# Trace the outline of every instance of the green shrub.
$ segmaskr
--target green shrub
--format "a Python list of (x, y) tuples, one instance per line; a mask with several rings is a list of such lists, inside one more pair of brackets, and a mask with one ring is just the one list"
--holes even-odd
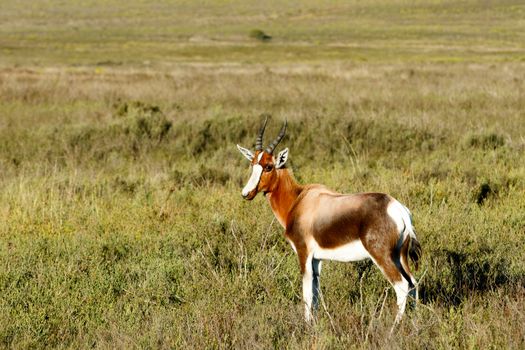
[(250, 31), (249, 36), (250, 38), (258, 40), (264, 42), (270, 41), (272, 38), (272, 37), (266, 34), (266, 33), (259, 29), (254, 29)]
[(159, 143), (165, 138), (172, 127), (172, 122), (167, 119), (158, 106), (146, 104), (139, 101), (132, 102), (124, 102), (120, 103), (115, 106), (115, 116), (118, 118), (123, 118), (124, 120), (123, 124), (124, 132), (131, 136), (138, 143), (143, 142), (147, 140)]
[(496, 149), (505, 146), (505, 139), (502, 135), (492, 132), (488, 132), (486, 133), (481, 133), (468, 135), (465, 140), (466, 146), (472, 148), (480, 148), (486, 150), (492, 149)]

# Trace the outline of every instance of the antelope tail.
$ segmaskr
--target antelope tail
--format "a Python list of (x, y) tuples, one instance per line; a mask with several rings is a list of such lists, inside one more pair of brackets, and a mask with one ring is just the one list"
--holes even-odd
[(415, 230), (412, 223), (410, 210), (402, 204), (396, 200), (394, 200), (387, 209), (388, 214), (390, 215), (396, 224), (399, 230), (399, 237), (397, 246), (398, 250), (408, 238), (409, 242), (408, 255), (410, 259), (414, 264), (416, 270), (418, 270), (420, 261), (422, 254), (422, 247), (417, 239)]
[(414, 264), (416, 272), (417, 271), (419, 267), (419, 262), (422, 256), (422, 249), (420, 244), (415, 235), (411, 235), (410, 238), (408, 253), (410, 259)]

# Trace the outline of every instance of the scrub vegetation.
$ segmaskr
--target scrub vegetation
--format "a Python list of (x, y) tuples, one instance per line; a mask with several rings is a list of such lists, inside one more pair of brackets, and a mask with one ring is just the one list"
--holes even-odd
[[(336, 349), (358, 348), (421, 349), (462, 348), (525, 348), (525, 122), (525, 7), (520, 1), (416, 3), (401, 1), (216, 2), (72, 1), (42, 1), (29, 4), (5, 0), (0, 15), (0, 348), (245, 348)], [(249, 203), (239, 194), (249, 175), (248, 165), (234, 144), (252, 147), (264, 113), (272, 115), (266, 134), (273, 139), (286, 118), (289, 132), (276, 151), (289, 146), (291, 167), (300, 183), (320, 182), (340, 192), (387, 191), (412, 210), (423, 254), (418, 277), (421, 299), (417, 309), (408, 312), (392, 337), (388, 336), (396, 311), (394, 291), (370, 262), (347, 263), (325, 262), (321, 279), (323, 302), (316, 325), (304, 324), (298, 262), (262, 194)], [(263, 43), (249, 36), (254, 27), (272, 37)]]

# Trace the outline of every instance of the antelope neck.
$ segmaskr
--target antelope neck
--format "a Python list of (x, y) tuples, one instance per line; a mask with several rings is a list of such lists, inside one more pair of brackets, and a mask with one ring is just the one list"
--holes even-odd
[(271, 190), (267, 191), (266, 196), (268, 199), (275, 216), (283, 227), (286, 228), (288, 215), (301, 191), (304, 188), (295, 181), (287, 169), (279, 169), (277, 172), (277, 179), (274, 186), (272, 186)]

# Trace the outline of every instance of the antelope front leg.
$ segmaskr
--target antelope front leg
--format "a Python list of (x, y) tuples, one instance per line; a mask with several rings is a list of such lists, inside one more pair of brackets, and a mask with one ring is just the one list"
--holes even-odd
[(303, 293), (303, 299), (305, 306), (305, 321), (310, 322), (313, 318), (312, 310), (313, 292), (313, 274), (312, 259), (312, 255), (309, 255), (304, 263), (302, 270), (303, 276), (302, 275)]
[(320, 280), (321, 265), (321, 261), (314, 258), (311, 254), (306, 260), (305, 265), (303, 271), (303, 300), (305, 304), (305, 319), (308, 323), (313, 319), (318, 308), (319, 304)]

